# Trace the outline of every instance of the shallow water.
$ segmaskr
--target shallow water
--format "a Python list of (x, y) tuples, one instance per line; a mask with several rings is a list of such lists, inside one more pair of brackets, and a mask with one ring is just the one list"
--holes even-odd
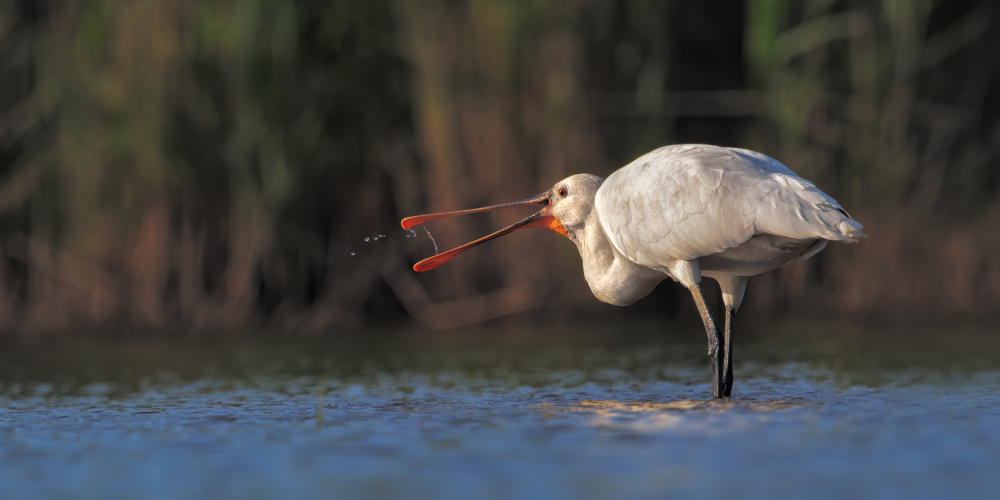
[(490, 332), (452, 333), (448, 340), (408, 334), (359, 342), (179, 346), (171, 343), (7, 348), (0, 359), (0, 497), (47, 498), (369, 497), (382, 498), (645, 498), (668, 496), (838, 498), (850, 496), (934, 498), (983, 497), (1000, 487), (1000, 369), (994, 336), (988, 332), (953, 332), (918, 336), (867, 331), (830, 335), (829, 328), (810, 335), (765, 334), (737, 345), (735, 398), (729, 403), (709, 401), (709, 370), (702, 345), (644, 335), (588, 336), (494, 335)]

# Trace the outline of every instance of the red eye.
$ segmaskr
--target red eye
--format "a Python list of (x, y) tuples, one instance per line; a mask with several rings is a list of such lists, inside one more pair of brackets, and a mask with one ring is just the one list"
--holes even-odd
[(567, 195), (567, 191), (565, 187), (560, 187), (558, 190), (558, 194), (560, 197), (564, 197)]

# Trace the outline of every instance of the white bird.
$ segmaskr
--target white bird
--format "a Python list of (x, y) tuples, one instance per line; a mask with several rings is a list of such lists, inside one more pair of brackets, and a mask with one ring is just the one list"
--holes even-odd
[[(707, 145), (673, 145), (649, 152), (604, 179), (590, 174), (576, 174), (561, 181), (544, 193), (522, 201), (475, 209), (410, 217), (400, 222), (405, 229), (442, 217), (527, 205), (543, 205), (538, 212), (502, 230), (416, 263), (414, 270), (425, 271), (438, 266), (471, 247), (519, 229), (544, 226), (571, 238), (582, 257), (584, 277), (597, 299), (615, 305), (629, 305), (650, 293), (667, 276), (685, 286), (691, 292), (708, 334), (708, 353), (713, 365), (713, 395), (717, 398), (730, 398), (732, 387), (732, 322), (743, 299), (748, 277), (774, 270), (794, 260), (805, 260), (822, 250), (829, 241), (855, 242), (866, 237), (861, 226), (833, 199), (771, 157), (753, 151)], [(701, 288), (702, 275), (719, 282), (725, 308), (725, 326), (721, 331), (707, 304)]]

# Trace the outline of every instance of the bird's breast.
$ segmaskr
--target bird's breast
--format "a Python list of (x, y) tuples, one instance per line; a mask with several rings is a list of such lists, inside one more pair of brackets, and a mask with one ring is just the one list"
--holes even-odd
[(595, 297), (603, 302), (619, 306), (629, 305), (648, 295), (658, 283), (668, 276), (664, 273), (630, 263), (624, 265), (621, 261), (616, 259), (614, 264), (603, 272), (595, 272), (585, 269), (585, 277)]

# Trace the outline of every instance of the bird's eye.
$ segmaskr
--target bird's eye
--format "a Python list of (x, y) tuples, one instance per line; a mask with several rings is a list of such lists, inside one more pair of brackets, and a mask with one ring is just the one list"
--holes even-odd
[(564, 197), (567, 195), (567, 191), (565, 187), (560, 187), (557, 192), (560, 197)]

